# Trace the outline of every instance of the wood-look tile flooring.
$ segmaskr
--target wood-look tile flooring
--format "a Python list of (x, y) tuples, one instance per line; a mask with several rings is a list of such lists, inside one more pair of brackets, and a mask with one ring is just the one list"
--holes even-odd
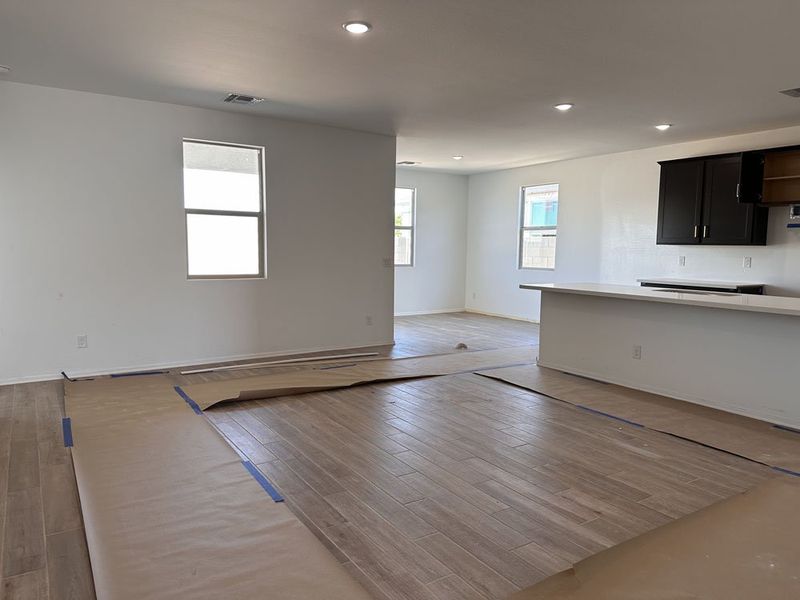
[[(220, 406), (205, 413), (237, 450), (260, 467), (285, 495), (287, 503), (353, 575), (379, 599), (440, 599), (501, 598), (592, 553), (755, 485), (772, 474), (769, 469), (686, 441), (612, 421), (508, 385), (469, 374)], [(70, 455), (62, 441), (63, 391), (59, 382), (0, 387), (0, 586), (2, 598), (61, 598), (90, 599), (94, 597)], [(460, 341), (474, 350), (535, 343), (538, 327), (528, 323), (462, 313), (396, 319), (396, 346), (379, 350), (397, 356), (449, 352)], [(176, 384), (249, 375), (250, 371), (183, 377), (175, 373)]]
[(395, 317), (395, 344), (388, 353), (394, 357), (453, 352), (456, 345), (460, 343), (466, 344), (469, 350), (486, 350), (507, 347), (538, 344), (538, 325), (528, 322), (461, 312), (454, 313), (400, 317)]
[(63, 386), (60, 381), (0, 387), (0, 537), (2, 544), (0, 555), (0, 598), (5, 600), (66, 599), (84, 600), (94, 598), (93, 585), (70, 450), (64, 447), (61, 422), (64, 415)]
[[(281, 489), (289, 506), (361, 583), (379, 599), (501, 599), (598, 551), (746, 489), (774, 474), (766, 467), (663, 434), (623, 424), (472, 373), (422, 380), (379, 384), (344, 390), (224, 405), (205, 413), (238, 451), (254, 463)], [(397, 318), (394, 355), (446, 352), (462, 341), (474, 350), (535, 343), (538, 328), (530, 323), (463, 314)], [(175, 378), (176, 383), (192, 383), (257, 373), (241, 372)]]

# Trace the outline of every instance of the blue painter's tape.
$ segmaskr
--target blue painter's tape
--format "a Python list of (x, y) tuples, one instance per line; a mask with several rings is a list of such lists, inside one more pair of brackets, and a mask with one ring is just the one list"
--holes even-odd
[(793, 433), (798, 434), (800, 434), (800, 430), (791, 427), (785, 426), (784, 425), (774, 424), (773, 427), (779, 429)]
[(174, 389), (186, 402), (194, 411), (197, 415), (202, 415), (202, 411), (198, 405), (191, 398), (180, 386), (174, 386)]
[(165, 374), (169, 371), (161, 370), (151, 370), (149, 371), (145, 371), (129, 372), (113, 374), (110, 375), (111, 378), (116, 378), (138, 376), (152, 375)]
[(800, 473), (787, 469), (773, 466), (772, 469), (779, 472), (790, 475), (798, 477), (800, 477)]
[(71, 418), (65, 416), (62, 420), (62, 428), (64, 443), (64, 447), (73, 447), (73, 440), (71, 426)]
[(593, 409), (583, 405), (575, 405), (579, 408), (591, 413), (599, 415), (619, 421), (623, 422), (630, 425), (642, 428), (644, 428), (644, 425), (622, 418), (614, 415)]
[(270, 496), (274, 502), (282, 502), (285, 500), (278, 491), (256, 467), (249, 461), (241, 461), (244, 466), (253, 477)]

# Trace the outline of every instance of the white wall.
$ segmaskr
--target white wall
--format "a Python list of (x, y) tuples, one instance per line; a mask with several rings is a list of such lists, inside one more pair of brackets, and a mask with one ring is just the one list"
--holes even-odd
[[(393, 138), (313, 125), (100, 95), (2, 82), (0, 86), (0, 383), (55, 376), (60, 370), (80, 374), (295, 351), (390, 343), (392, 339), (393, 275), (391, 264), (395, 142)], [(268, 280), (187, 281), (181, 188), (183, 136), (266, 146)], [(76, 349), (76, 335), (88, 334), (89, 349)]]
[[(771, 208), (767, 247), (659, 246), (655, 245), (659, 179), (659, 160), (796, 144), (800, 144), (800, 127), (782, 129), (519, 168), (470, 176), (469, 185), (468, 244), (466, 290), (466, 307), (471, 310), (535, 320), (539, 318), (539, 293), (517, 289), (521, 282), (599, 282), (633, 284), (638, 277), (666, 276), (761, 282), (768, 285), (767, 294), (800, 296), (800, 232), (787, 230), (788, 207)], [(554, 271), (517, 270), (517, 235), (520, 187), (551, 182), (560, 183), (559, 223), (556, 267)], [(752, 256), (752, 268), (746, 270), (742, 265), (744, 256)], [(681, 254), (687, 258), (685, 268), (678, 265)]]
[[(541, 307), (543, 315), (540, 333), (539, 364), (557, 370), (712, 407), (796, 428), (800, 425), (800, 405), (797, 401), (796, 365), (800, 320), (795, 316), (731, 309), (550, 292), (544, 292)], [(640, 360), (631, 359), (635, 344), (641, 347)]]
[(397, 186), (417, 188), (416, 240), (414, 265), (410, 267), (395, 267), (395, 314), (414, 314), (463, 310), (466, 261), (467, 195), (467, 176), (455, 175), (408, 169), (397, 169), (396, 178)]

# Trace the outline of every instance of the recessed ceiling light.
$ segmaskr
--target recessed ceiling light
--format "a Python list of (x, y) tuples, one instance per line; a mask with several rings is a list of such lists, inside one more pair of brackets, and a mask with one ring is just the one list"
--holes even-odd
[(11, 68), (7, 66), (1, 65), (0, 66), (0, 75), (3, 75), (9, 73), (11, 70)]
[(457, 160), (462, 160), (464, 157), (460, 155), (459, 155), (452, 156), (453, 159), (459, 161)]
[(369, 23), (361, 21), (351, 21), (343, 24), (343, 28), (348, 32), (352, 34), (359, 35), (366, 33), (372, 29), (372, 27)]
[(554, 108), (560, 111), (564, 112), (569, 110), (573, 108), (575, 104), (569, 103), (561, 103), (556, 105), (555, 104)]
[(672, 124), (668, 124), (666, 123), (664, 124), (660, 124), (653, 126), (657, 129), (661, 131), (665, 131), (672, 127)]
[(400, 161), (396, 163), (397, 165), (402, 166), (410, 166), (422, 164), (418, 161), (404, 160), (405, 161)]

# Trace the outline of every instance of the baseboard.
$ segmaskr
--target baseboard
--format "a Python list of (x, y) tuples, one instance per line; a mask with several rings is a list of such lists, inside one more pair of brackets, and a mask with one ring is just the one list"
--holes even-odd
[(525, 318), (512, 315), (483, 311), (471, 308), (467, 308), (462, 311), (469, 313), (508, 319), (526, 322), (531, 323), (538, 324), (541, 322), (538, 320)]
[(679, 394), (671, 390), (629, 382), (621, 378), (615, 378), (585, 370), (545, 362), (537, 359), (538, 366), (552, 369), (568, 374), (629, 388), (695, 404), (773, 424), (781, 425), (795, 429), (800, 428), (800, 423), (786, 421), (782, 415), (775, 416), (770, 414), (760, 414), (745, 407), (741, 407), (734, 405), (726, 405), (710, 402), (704, 399), (691, 397)]
[(404, 312), (395, 312), (394, 315), (395, 317), (404, 316), (414, 316), (435, 314), (456, 313), (465, 312), (465, 308), (451, 308), (449, 309), (441, 309), (420, 311)]
[[(67, 373), (70, 377), (77, 378), (101, 376), (121, 373), (156, 370), (163, 370), (176, 368), (247, 360), (266, 359), (278, 357), (285, 357), (289, 358), (300, 355), (321, 352), (333, 352), (344, 353), (372, 347), (394, 345), (394, 339), (386, 342), (376, 344), (341, 347), (319, 347), (262, 353), (255, 353), (196, 358), (187, 359), (162, 363), (152, 363), (120, 366), (108, 369), (71, 371)], [(59, 372), (8, 379), (0, 379), (0, 385), (9, 385), (49, 381), (61, 379), (63, 375)]]

